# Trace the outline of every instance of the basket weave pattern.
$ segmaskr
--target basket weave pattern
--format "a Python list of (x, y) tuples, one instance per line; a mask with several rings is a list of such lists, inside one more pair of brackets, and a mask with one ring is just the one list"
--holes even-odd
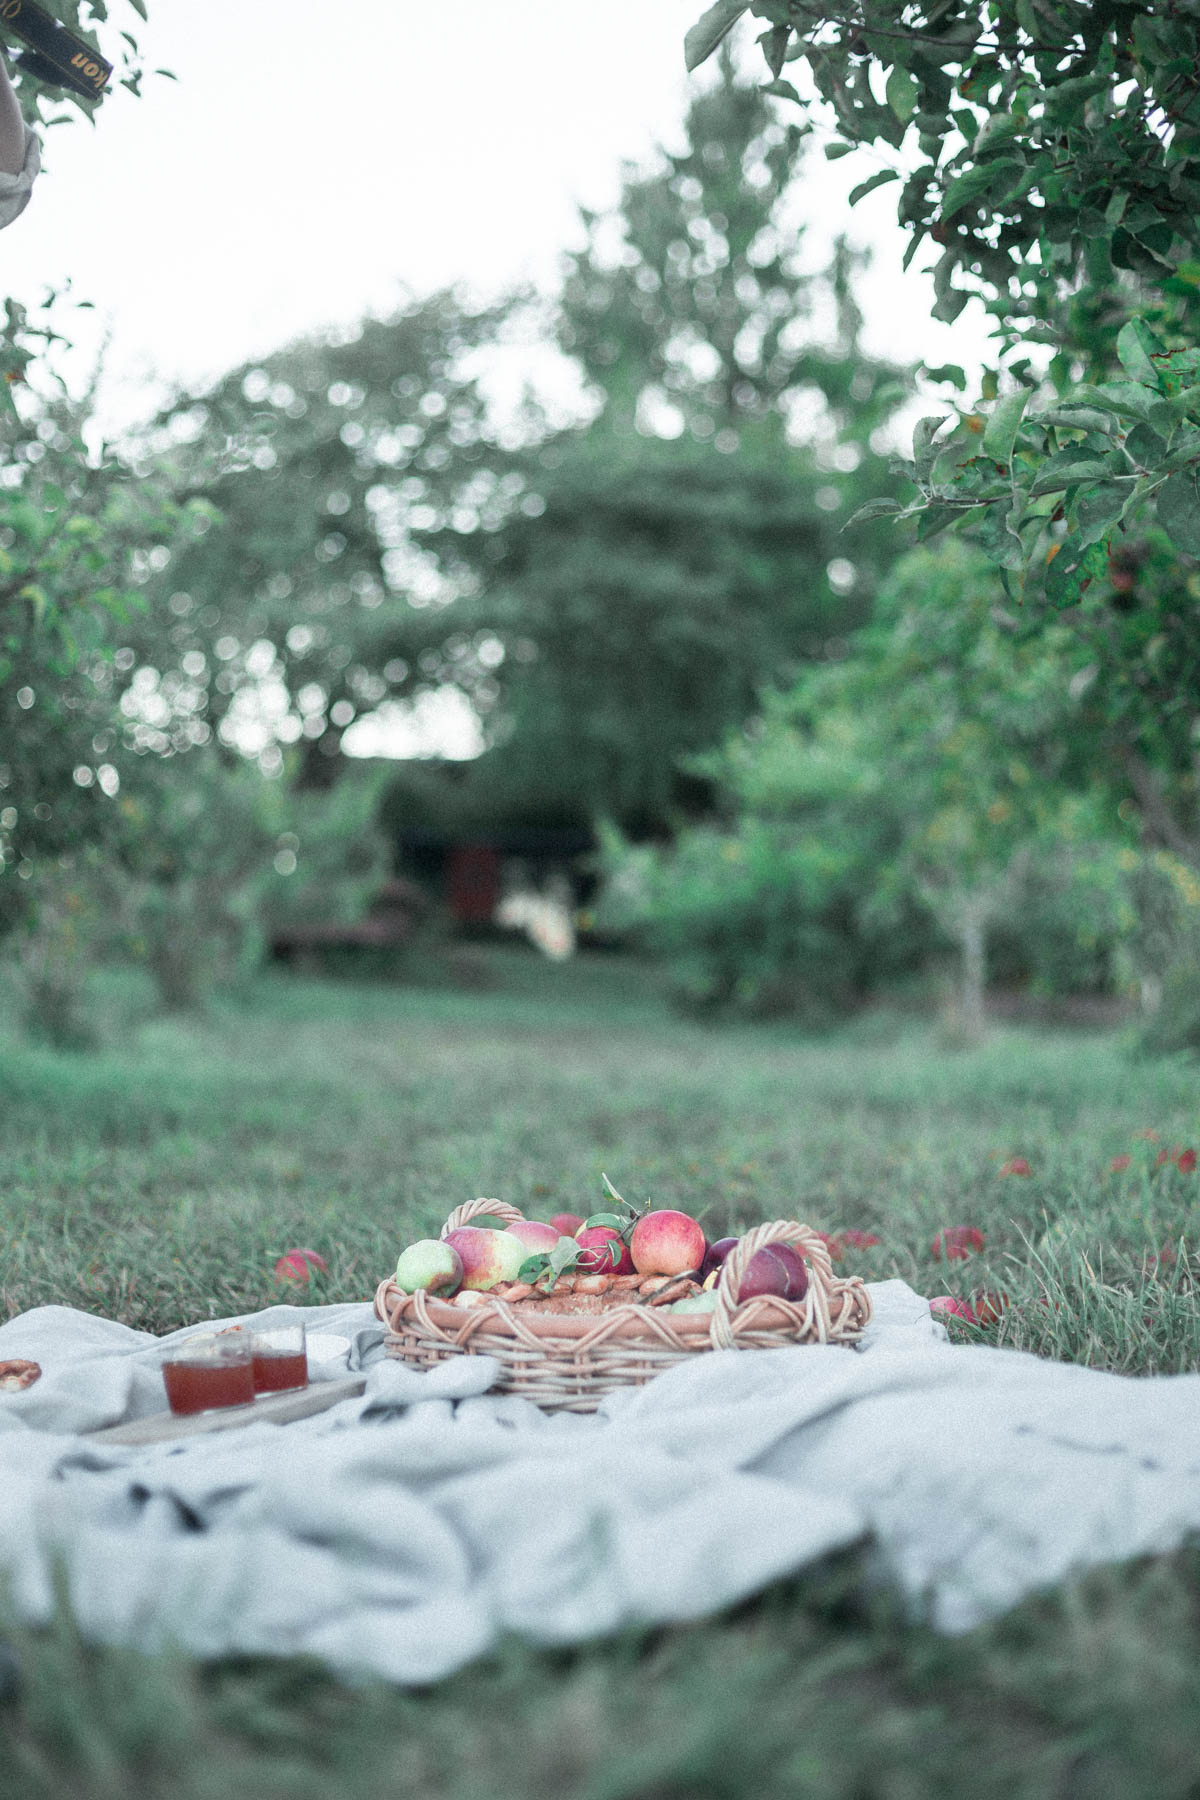
[[(714, 1349), (778, 1348), (802, 1344), (854, 1344), (873, 1316), (870, 1297), (860, 1277), (835, 1278), (827, 1248), (815, 1232), (794, 1221), (776, 1221), (755, 1227), (729, 1252), (718, 1282), (716, 1307), (709, 1314), (674, 1314), (662, 1308), (621, 1301), (590, 1317), (522, 1310), (522, 1304), (498, 1300), (463, 1310), (420, 1291), (407, 1295), (389, 1279), (378, 1285), (374, 1311), (389, 1328), (386, 1352), (426, 1370), (462, 1353), (496, 1357), (502, 1371), (495, 1390), (521, 1395), (550, 1410), (593, 1412), (611, 1388), (640, 1384), (699, 1353)], [(809, 1289), (800, 1303), (765, 1296), (738, 1304), (735, 1297), (753, 1252), (772, 1243), (787, 1243), (803, 1254), (809, 1269)], [(480, 1199), (458, 1207), (447, 1220), (442, 1236), (484, 1214), (516, 1224), (524, 1215), (504, 1202)]]

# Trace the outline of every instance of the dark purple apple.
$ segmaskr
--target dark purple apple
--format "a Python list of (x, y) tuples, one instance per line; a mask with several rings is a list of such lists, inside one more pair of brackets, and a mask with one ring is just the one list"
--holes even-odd
[(780, 1242), (769, 1246), (770, 1251), (782, 1264), (788, 1276), (788, 1284), (785, 1297), (790, 1301), (799, 1302), (803, 1300), (807, 1292), (809, 1281), (807, 1266), (799, 1252), (789, 1245)]
[(773, 1247), (768, 1246), (756, 1251), (751, 1257), (742, 1276), (738, 1291), (738, 1304), (754, 1298), (768, 1296), (786, 1299), (789, 1280), (789, 1272)]
[(721, 1267), (729, 1253), (739, 1240), (734, 1236), (721, 1238), (707, 1246), (700, 1272), (700, 1278), (702, 1282), (713, 1270)]

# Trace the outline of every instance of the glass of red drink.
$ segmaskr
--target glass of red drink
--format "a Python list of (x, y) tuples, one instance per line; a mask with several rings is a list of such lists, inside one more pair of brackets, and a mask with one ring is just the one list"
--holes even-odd
[(223, 1334), (199, 1334), (172, 1346), (164, 1355), (162, 1369), (170, 1411), (179, 1414), (192, 1414), (218, 1408), (252, 1403), (255, 1394), (251, 1333), (234, 1331)]
[(303, 1388), (308, 1385), (308, 1374), (305, 1326), (301, 1323), (293, 1326), (279, 1326), (254, 1332), (252, 1336), (253, 1377), (255, 1392), (261, 1394)]

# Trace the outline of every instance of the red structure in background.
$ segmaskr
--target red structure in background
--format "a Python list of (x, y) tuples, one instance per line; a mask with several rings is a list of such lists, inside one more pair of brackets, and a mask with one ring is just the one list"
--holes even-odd
[(492, 845), (481, 843), (455, 845), (450, 851), (446, 873), (446, 898), (453, 919), (461, 925), (486, 925), (492, 921), (500, 897), (501, 881), (501, 858), (498, 850)]

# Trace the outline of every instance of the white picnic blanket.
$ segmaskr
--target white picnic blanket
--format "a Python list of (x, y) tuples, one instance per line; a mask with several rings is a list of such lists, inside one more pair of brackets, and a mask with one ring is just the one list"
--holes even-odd
[(0, 1358), (26, 1356), (43, 1364), (44, 1378), (21, 1395), (0, 1395), (0, 1558), (18, 1614), (35, 1622), (50, 1615), (57, 1567), (84, 1632), (98, 1640), (195, 1653), (315, 1654), (340, 1671), (420, 1684), (445, 1675), (512, 1633), (539, 1644), (571, 1644), (636, 1621), (677, 1621), (715, 1611), (835, 1549), (869, 1538), (880, 1568), (938, 1628), (958, 1632), (995, 1615), (1035, 1588), (1096, 1563), (1170, 1549), (1200, 1528), (1200, 1376), (1128, 1379), (980, 1346), (951, 1346), (922, 1299), (899, 1281), (875, 1285), (876, 1320), (863, 1347), (713, 1353), (609, 1400), (595, 1418), (544, 1415), (528, 1402), (486, 1393), (495, 1365), (471, 1356), (426, 1375), (384, 1358), (369, 1307), (273, 1308), (251, 1320), (303, 1317), (311, 1330), (350, 1338), (350, 1353), (318, 1367), (325, 1377), (364, 1367), (367, 1392), (312, 1418), (135, 1449), (96, 1444), (83, 1433), (163, 1408), (159, 1339), (67, 1308), (39, 1308), (0, 1326)]

